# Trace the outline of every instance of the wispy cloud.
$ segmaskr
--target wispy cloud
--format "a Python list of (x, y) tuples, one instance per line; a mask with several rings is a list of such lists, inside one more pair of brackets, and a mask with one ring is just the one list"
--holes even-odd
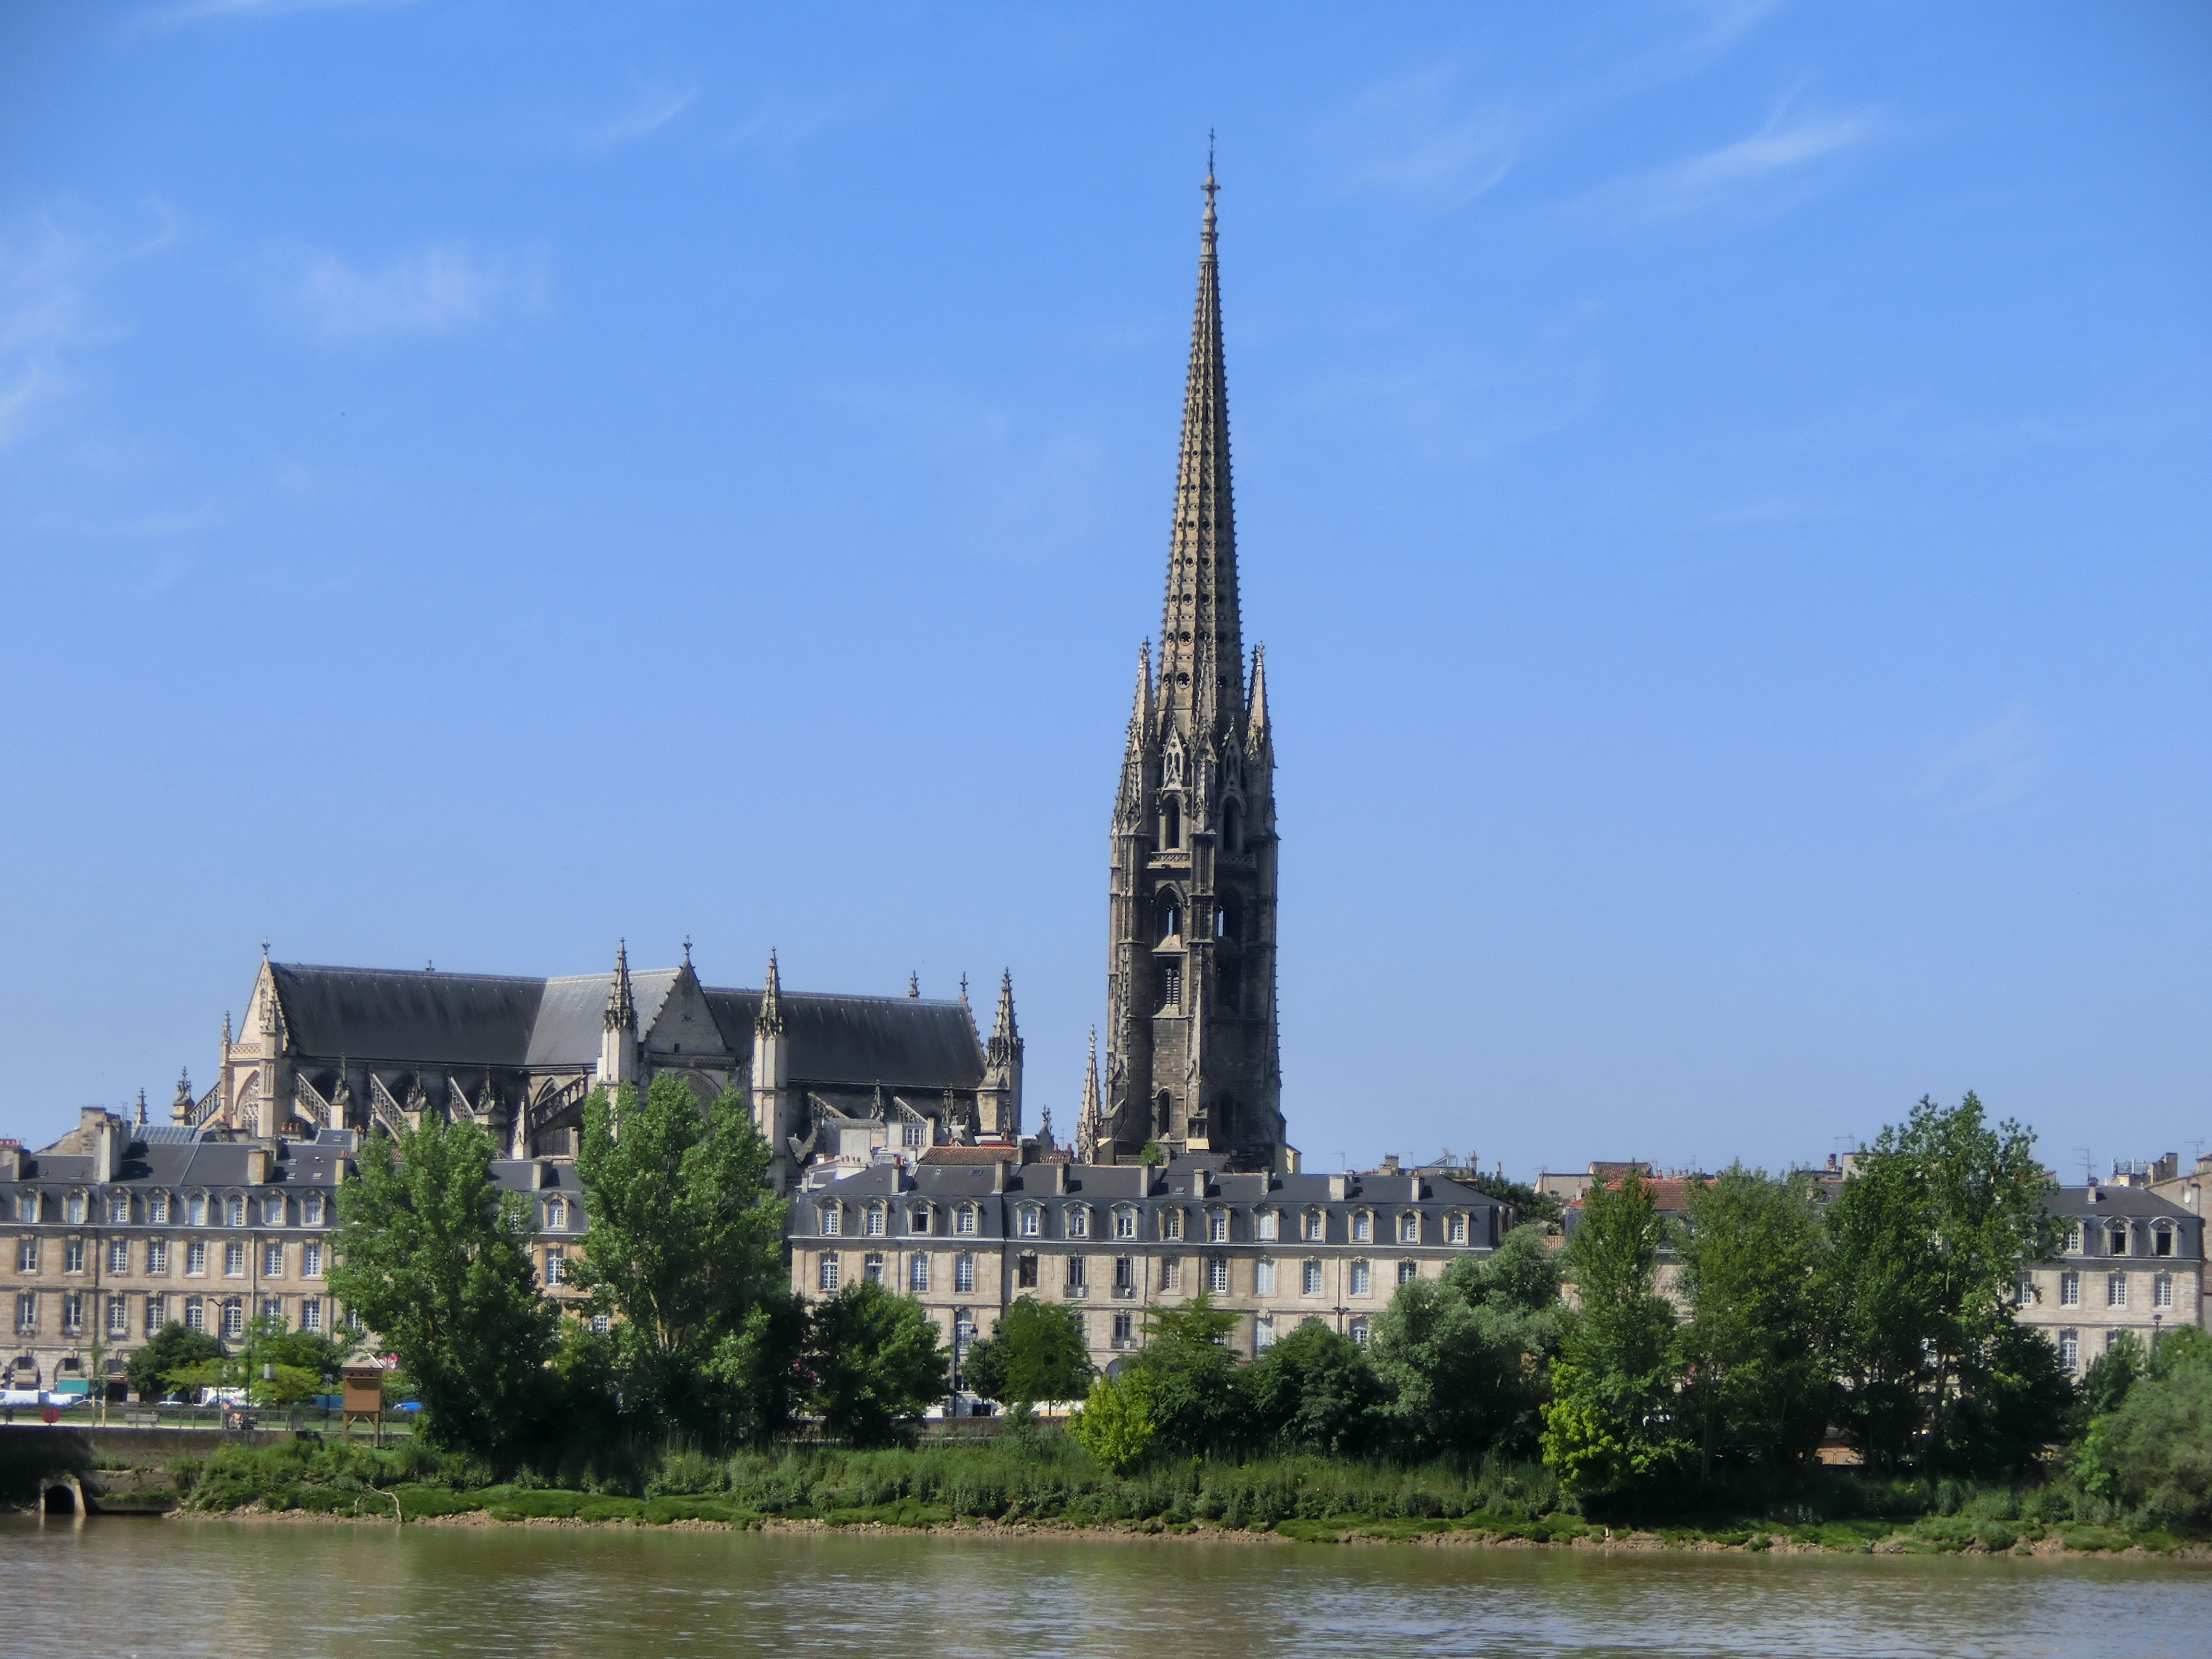
[(1457, 94), (1455, 71), (1443, 68), (1414, 77), (1371, 87), (1321, 131), (1322, 145), (1333, 154), (1339, 179), (1351, 188), (1372, 190), (1442, 212), (1461, 208), (1495, 186), (1510, 171), (1519, 147), (1516, 125), (1503, 105), (1468, 107)]
[(859, 113), (870, 102), (870, 96), (857, 88), (847, 88), (807, 100), (776, 95), (763, 101), (726, 136), (726, 143), (785, 154), (811, 140), (827, 129)]
[(1923, 768), (1917, 794), (1945, 799), (1948, 816), (1961, 817), (2008, 803), (2022, 796), (2042, 765), (2040, 745), (2027, 710), (2018, 706), (1932, 754)]
[(585, 135), (584, 144), (587, 149), (604, 149), (635, 142), (648, 136), (678, 118), (696, 100), (697, 88), (694, 85), (681, 87), (659, 86), (647, 88), (635, 106), (626, 113)]
[(1881, 125), (1870, 111), (1791, 119), (1786, 100), (1759, 131), (1741, 139), (1655, 171), (1618, 180), (1595, 191), (1580, 205), (1583, 216), (1620, 224), (1644, 224), (1683, 217), (1726, 205), (1750, 203), (1775, 208), (1793, 200), (1813, 166), (1861, 147), (1879, 135)]
[(100, 319), (92, 295), (102, 278), (134, 260), (162, 251), (179, 238), (179, 222), (166, 204), (150, 204), (158, 222), (154, 231), (122, 246), (112, 235), (87, 232), (47, 218), (12, 233), (0, 232), (0, 449), (20, 441), (34, 429), (40, 416), (78, 386), (71, 359), (88, 348), (122, 338), (130, 331), (118, 322)]
[(348, 341), (447, 334), (485, 322), (501, 311), (528, 313), (543, 308), (547, 285), (542, 258), (520, 261), (478, 256), (465, 240), (434, 240), (419, 250), (395, 257), (373, 270), (356, 269), (331, 251), (318, 250), (289, 259), (283, 287), (286, 303), (313, 332), (327, 341)]

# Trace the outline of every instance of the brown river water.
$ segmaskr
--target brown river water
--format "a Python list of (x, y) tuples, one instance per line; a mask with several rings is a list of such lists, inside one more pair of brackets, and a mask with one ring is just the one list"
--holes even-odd
[(521, 1528), (409, 1528), (94, 1518), (78, 1523), (0, 1518), (0, 1653), (27, 1656), (870, 1656), (1134, 1655), (1151, 1659), (1340, 1655), (2005, 1656), (2204, 1656), (2212, 1652), (2212, 1566), (2160, 1561), (1723, 1555), (1461, 1548)]

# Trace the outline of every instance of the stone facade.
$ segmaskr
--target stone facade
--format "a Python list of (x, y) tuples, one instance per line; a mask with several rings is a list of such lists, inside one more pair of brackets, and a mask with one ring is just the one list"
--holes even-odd
[(1241, 634), (1212, 178), (1209, 173), (1157, 674), (1148, 650), (1142, 651), (1111, 824), (1109, 917), (1108, 1059), (1103, 1099), (1078, 1124), (1078, 1156), (1109, 1164), (1136, 1156), (1149, 1142), (1174, 1153), (1222, 1153), (1240, 1169), (1295, 1170), (1280, 1112), (1276, 1001), (1277, 844), (1273, 781), (1274, 760), (1261, 652), (1255, 648), (1247, 676)]
[(1516, 1212), (1460, 1182), (1421, 1172), (1324, 1176), (1235, 1170), (1222, 1154), (1180, 1157), (1164, 1165), (1085, 1164), (1036, 1143), (939, 1147), (910, 1165), (887, 1161), (859, 1174), (816, 1181), (793, 1196), (787, 1229), (794, 1291), (817, 1299), (865, 1277), (920, 1300), (958, 1355), (1021, 1295), (1079, 1310), (1094, 1362), (1110, 1372), (1139, 1344), (1146, 1304), (1179, 1305), (1201, 1294), (1240, 1318), (1231, 1345), (1249, 1357), (1310, 1318), (1364, 1344), (1371, 1321), (1406, 1279), (1438, 1276), (1453, 1259), (1491, 1251), (1518, 1218)]
[(2018, 1291), (2019, 1317), (2052, 1340), (2067, 1369), (2077, 1376), (2121, 1332), (2133, 1332), (2148, 1348), (2164, 1329), (2203, 1322), (2204, 1224), (2201, 1216), (2145, 1188), (2100, 1184), (2058, 1189), (2047, 1204), (2066, 1230), (2057, 1258), (2022, 1269)]

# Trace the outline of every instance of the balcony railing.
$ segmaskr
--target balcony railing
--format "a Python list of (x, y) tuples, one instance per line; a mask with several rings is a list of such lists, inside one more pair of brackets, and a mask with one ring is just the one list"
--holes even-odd
[(1118, 1299), (1134, 1299), (1137, 1294), (1136, 1287), (1133, 1285), (1115, 1284), (1111, 1289), (1112, 1297)]

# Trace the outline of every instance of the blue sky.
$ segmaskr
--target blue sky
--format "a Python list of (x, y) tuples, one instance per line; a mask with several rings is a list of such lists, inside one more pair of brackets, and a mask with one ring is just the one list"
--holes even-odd
[(216, 3), (10, 8), (0, 19), (0, 639), (8, 654), (0, 1035), (10, 1056), (1, 1131), (42, 1141), (86, 1103), (204, 1082), (266, 937), (287, 959), (544, 974), (674, 959), (687, 933), (711, 981), (755, 984), (771, 944), (793, 987), (887, 992), (1017, 977), (1031, 1103), (1072, 1122), (1086, 1029), (1103, 1016), (1105, 832), (1136, 644), (1157, 626), (1206, 131), (1219, 131), (1224, 277), (1247, 638), (1266, 641), (1280, 757), (1284, 1106), (1310, 1168), (1451, 1148), (1522, 1173), (1606, 1157), (1784, 1164), (1968, 1089), (2036, 1126), (2054, 1165), (2180, 1150), (2212, 1133), (2212, 15), (2191, 4), (1526, 7), (1058, 9)]

